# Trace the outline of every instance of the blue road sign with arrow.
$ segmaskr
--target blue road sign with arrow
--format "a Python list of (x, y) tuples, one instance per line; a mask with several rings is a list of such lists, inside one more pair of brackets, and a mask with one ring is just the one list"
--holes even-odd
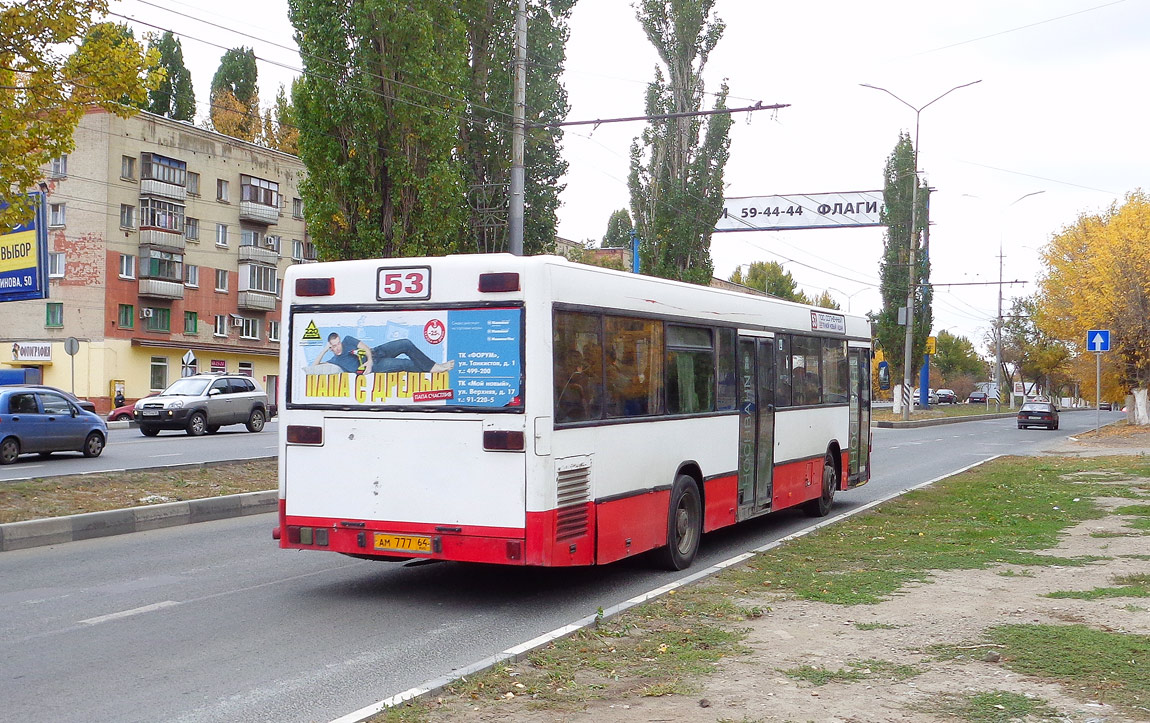
[(1087, 336), (1087, 344), (1088, 350), (1095, 352), (1106, 352), (1110, 351), (1110, 330), (1089, 330)]

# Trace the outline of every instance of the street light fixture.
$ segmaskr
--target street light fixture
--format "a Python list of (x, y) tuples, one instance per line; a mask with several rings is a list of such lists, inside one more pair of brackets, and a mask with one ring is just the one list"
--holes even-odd
[(848, 303), (847, 313), (851, 313), (850, 309), (851, 301), (854, 295), (857, 295), (869, 289), (864, 288), (850, 294), (840, 289), (833, 287), (827, 287), (826, 291), (836, 291), (843, 295), (847, 297)]
[[(906, 309), (906, 327), (903, 372), (903, 394), (907, 395), (910, 388), (913, 338), (913, 315), (916, 288), (919, 282), (916, 278), (915, 252), (918, 238), (917, 215), (918, 164), (920, 113), (929, 106), (956, 90), (981, 82), (977, 80), (953, 87), (926, 104), (917, 108), (887, 89), (869, 84), (859, 84), (864, 87), (882, 91), (892, 96), (901, 103), (914, 110), (916, 117), (914, 147), (914, 183), (912, 189), (912, 212), (910, 228), (907, 302)], [(902, 410), (902, 417), (905, 421), (910, 419), (911, 400), (907, 399)]]

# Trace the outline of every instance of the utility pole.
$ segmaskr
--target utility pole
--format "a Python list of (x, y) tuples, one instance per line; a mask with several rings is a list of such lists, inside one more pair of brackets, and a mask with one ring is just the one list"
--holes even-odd
[(516, 52), (514, 82), (512, 158), (508, 227), (510, 252), (515, 255), (523, 255), (523, 242), (525, 195), (525, 155), (524, 151), (525, 133), (526, 54), (527, 44), (526, 0), (518, 0), (515, 25), (515, 40)]
[(903, 372), (903, 395), (907, 397), (902, 413), (903, 420), (909, 420), (912, 402), (909, 398), (912, 370), (914, 305), (917, 287), (919, 283), (915, 261), (916, 248), (919, 240), (917, 225), (917, 195), (919, 182), (918, 171), (919, 136), (920, 118), (921, 112), (934, 103), (956, 90), (981, 82), (978, 80), (954, 87), (922, 106), (917, 108), (887, 89), (867, 84), (859, 84), (865, 87), (882, 91), (890, 95), (903, 104), (915, 111), (916, 117), (914, 148), (914, 184), (912, 188), (912, 208), (910, 232), (907, 299), (906, 306), (906, 325)]
[[(1000, 401), (999, 397), (1001, 389), (1000, 378), (1001, 380), (1002, 358), (1001, 333), (1002, 325), (1002, 294), (1003, 272), (1003, 258), (1001, 243), (1000, 248), (999, 259), (1000, 261), (998, 289), (998, 306), (995, 329), (996, 360), (994, 374), (994, 388), (996, 395), (996, 404), (999, 411), (1000, 409)], [(1011, 406), (1013, 403), (1013, 393), (1011, 396)]]

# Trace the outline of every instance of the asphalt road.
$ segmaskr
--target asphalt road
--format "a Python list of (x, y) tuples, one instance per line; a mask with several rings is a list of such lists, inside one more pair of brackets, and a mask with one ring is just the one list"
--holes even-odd
[(142, 469), (182, 464), (273, 456), (277, 455), (277, 437), (278, 421), (268, 421), (262, 433), (248, 433), (243, 424), (225, 426), (217, 434), (191, 437), (182, 431), (163, 431), (156, 437), (144, 437), (137, 428), (113, 428), (109, 430), (108, 443), (99, 458), (85, 458), (79, 453), (59, 452), (46, 459), (33, 455), (20, 456), (12, 465), (0, 466), (0, 482), (40, 477)]
[[(280, 550), (270, 538), (274, 516), (261, 515), (0, 554), (0, 606), (0, 720), (328, 721), (676, 579), (674, 574), (649, 569), (642, 559), (590, 569), (536, 570), (445, 563), (417, 566), (361, 561), (331, 554)], [(1094, 424), (1094, 413), (1066, 413), (1060, 431), (1017, 430), (1012, 419), (978, 421), (910, 430), (875, 430), (872, 483), (837, 496), (836, 514), (997, 454), (1026, 454)], [(706, 536), (696, 566), (718, 562), (796, 531), (812, 522), (798, 512), (785, 512)]]

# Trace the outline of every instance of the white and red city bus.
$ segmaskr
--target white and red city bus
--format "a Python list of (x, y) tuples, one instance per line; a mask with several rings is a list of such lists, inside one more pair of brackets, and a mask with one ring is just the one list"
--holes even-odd
[(363, 260), (291, 266), (284, 282), (285, 329), (280, 372), (279, 525), (275, 532), (282, 548), (325, 550), (390, 561), (416, 558), (540, 566), (599, 565), (650, 551), (661, 565), (680, 570), (691, 564), (703, 533), (799, 504), (811, 515), (827, 515), (836, 493), (870, 480), (870, 325), (865, 318), (783, 301), (572, 263), (560, 257), (487, 254), (436, 258)]

